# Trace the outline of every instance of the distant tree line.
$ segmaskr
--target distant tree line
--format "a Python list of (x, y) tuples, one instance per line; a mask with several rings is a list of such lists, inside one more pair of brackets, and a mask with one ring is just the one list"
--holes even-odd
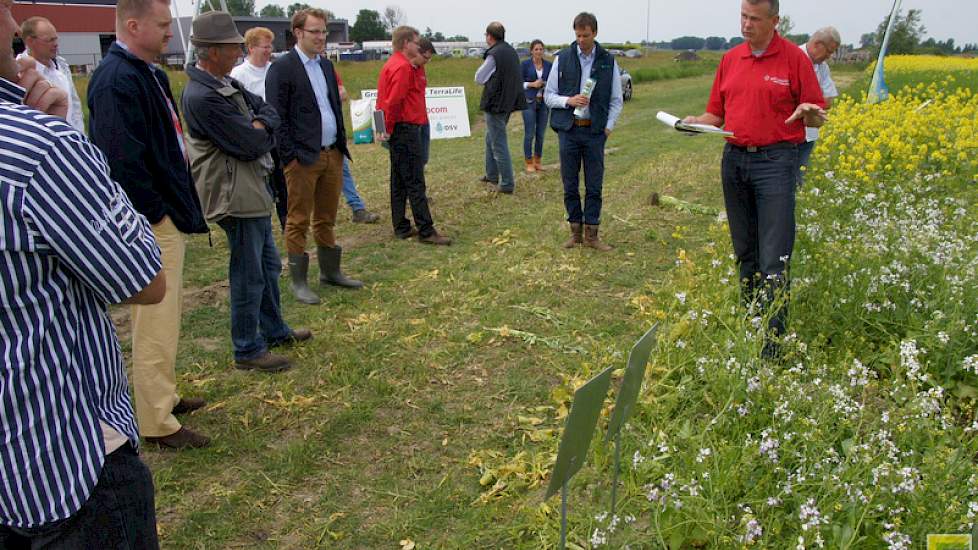
[[(906, 13), (898, 12), (888, 46), (888, 54), (926, 54), (949, 55), (971, 52), (978, 52), (978, 44), (956, 45), (954, 39), (939, 41), (933, 38), (923, 39), (926, 31), (921, 21), (921, 9), (911, 9)], [(730, 49), (744, 42), (742, 37), (725, 38), (714, 36), (704, 38), (695, 36), (683, 36), (669, 41), (651, 42), (651, 46), (661, 49), (684, 50), (713, 50), (720, 51)], [(872, 50), (874, 56), (878, 54), (882, 39), (888, 23), (887, 15), (874, 32), (862, 34), (860, 38), (860, 47)], [(794, 24), (789, 15), (785, 15), (781, 19), (778, 28), (779, 34), (798, 44), (806, 43), (810, 38), (810, 34), (806, 33), (796, 34), (792, 33)], [(850, 44), (847, 49), (853, 49)]]

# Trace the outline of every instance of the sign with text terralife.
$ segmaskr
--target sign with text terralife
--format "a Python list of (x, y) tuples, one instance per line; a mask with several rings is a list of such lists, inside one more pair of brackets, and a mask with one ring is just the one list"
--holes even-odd
[[(431, 130), (431, 139), (445, 139), (469, 137), (471, 133), (464, 87), (448, 87), (426, 88), (426, 107)], [(362, 90), (362, 98), (376, 101), (377, 94), (376, 90)]]

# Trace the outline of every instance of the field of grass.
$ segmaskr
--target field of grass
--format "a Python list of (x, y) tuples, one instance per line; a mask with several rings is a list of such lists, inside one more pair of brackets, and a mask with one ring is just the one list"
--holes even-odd
[[(396, 548), (400, 540), (414, 539), (421, 548), (508, 547), (529, 544), (507, 506), (477, 505), (482, 489), (468, 461), (473, 449), (507, 446), (512, 434), (507, 418), (527, 404), (543, 401), (565, 375), (613, 350), (623, 349), (645, 323), (632, 315), (628, 301), (637, 286), (654, 285), (670, 272), (675, 247), (702, 247), (708, 219), (648, 206), (652, 190), (718, 207), (717, 179), (720, 142), (679, 137), (653, 120), (657, 109), (701, 113), (711, 79), (705, 77), (638, 85), (608, 146), (603, 236), (618, 248), (608, 255), (559, 248), (566, 232), (553, 133), (548, 135), (543, 161), (551, 168), (541, 176), (519, 176), (516, 196), (494, 196), (474, 181), (482, 173), (483, 125), (475, 118), (472, 138), (434, 142), (428, 173), (429, 194), (437, 227), (457, 240), (450, 249), (393, 240), (388, 220), (388, 154), (376, 145), (354, 146), (354, 172), (367, 205), (384, 215), (378, 226), (352, 225), (345, 214), (338, 228), (348, 273), (368, 283), (361, 293), (324, 289), (322, 307), (302, 306), (283, 290), (286, 317), (293, 326), (310, 326), (317, 335), (311, 344), (291, 351), (297, 368), (276, 377), (234, 371), (229, 340), (225, 241), (215, 227), (213, 249), (202, 236), (191, 239), (186, 266), (188, 295), (178, 372), (181, 392), (207, 397), (211, 407), (187, 417), (185, 424), (215, 437), (211, 449), (176, 454), (145, 449), (143, 455), (155, 475), (160, 529), (166, 548), (214, 548), (245, 545), (272, 548)], [(432, 64), (429, 73), (433, 85), (468, 80), (476, 65), (470, 61), (443, 60)], [(374, 78), (368, 65), (340, 65), (352, 93), (369, 85)], [(512, 121), (510, 143), (515, 159), (521, 155), (522, 123)]]
[[(484, 125), (474, 116), (471, 138), (434, 142), (426, 176), (437, 228), (457, 241), (447, 249), (394, 240), (388, 219), (388, 154), (376, 145), (354, 145), (354, 173), (367, 206), (383, 215), (380, 225), (353, 225), (344, 208), (338, 228), (347, 273), (368, 283), (360, 292), (324, 288), (320, 307), (297, 304), (283, 279), (283, 306), (290, 325), (311, 327), (317, 336), (310, 344), (287, 351), (297, 364), (290, 372), (268, 376), (234, 371), (229, 341), (225, 236), (215, 226), (211, 248), (205, 236), (191, 238), (186, 265), (187, 297), (178, 370), (180, 392), (207, 397), (210, 406), (185, 418), (186, 425), (215, 437), (209, 449), (178, 453), (142, 450), (156, 481), (159, 528), (166, 548), (547, 548), (555, 545), (559, 518), (554, 501), (542, 503), (542, 493), (571, 391), (592, 373), (623, 362), (630, 345), (656, 320), (664, 326), (637, 415), (627, 433), (621, 521), (599, 515), (608, 502), (609, 454), (601, 444), (573, 485), (570, 541), (578, 547), (794, 547), (801, 532), (812, 545), (816, 534), (840, 548), (879, 548), (884, 534), (897, 540), (918, 513), (940, 529), (956, 530), (978, 491), (972, 458), (978, 450), (962, 436), (974, 417), (974, 402), (961, 398), (917, 421), (887, 399), (892, 393), (916, 415), (933, 386), (913, 379), (900, 394), (892, 380), (906, 380), (900, 366), (916, 360), (932, 373), (936, 356), (948, 370), (976, 350), (977, 296), (959, 283), (975, 277), (975, 181), (960, 170), (924, 186), (915, 174), (887, 174), (879, 189), (829, 175), (839, 158), (820, 153), (799, 204), (801, 224), (793, 323), (799, 331), (784, 370), (756, 362), (757, 342), (738, 308), (726, 229), (714, 216), (649, 206), (652, 191), (717, 210), (723, 206), (719, 183), (720, 140), (680, 136), (654, 121), (658, 109), (681, 115), (703, 112), (711, 76), (638, 83), (608, 144), (602, 236), (617, 248), (608, 254), (559, 248), (566, 232), (554, 134), (548, 132), (542, 176), (519, 174), (515, 196), (491, 194), (474, 181), (482, 172)], [(890, 260), (909, 266), (942, 252), (958, 254), (945, 281), (931, 266), (907, 276), (929, 306), (909, 324), (896, 289), (859, 290), (848, 307), (837, 299), (884, 272), (896, 286), (903, 283)], [(961, 225), (935, 227), (907, 257), (876, 256), (844, 227), (889, 235), (894, 248), (913, 228), (905, 217), (929, 219), (937, 189), (949, 197), (946, 208)], [(470, 106), (477, 101), (473, 60), (436, 60), (427, 69), (431, 86), (466, 84)], [(900, 435), (892, 470), (873, 462), (847, 471), (850, 495), (828, 475), (841, 467), (825, 456), (870, 457), (888, 451), (886, 429)], [(339, 64), (351, 96), (373, 85), (380, 64)], [(906, 476), (922, 488), (920, 497), (878, 495), (863, 482), (876, 476), (888, 490)], [(665, 57), (621, 61), (635, 75), (669, 66)], [(518, 117), (510, 123), (512, 157), (520, 159), (522, 126)], [(862, 393), (839, 398), (833, 385), (847, 387), (852, 376)], [(858, 127), (846, 126), (825, 139), (858, 138)], [(961, 247), (941, 248), (951, 231), (962, 231)], [(864, 301), (886, 308), (899, 303), (897, 314), (877, 315)], [(781, 449), (781, 465), (757, 451), (764, 440), (766, 451)], [(931, 423), (947, 417), (954, 431), (935, 431)], [(845, 276), (859, 267), (873, 268), (851, 280)], [(966, 394), (973, 379), (954, 377)], [(938, 350), (939, 331), (954, 344)], [(841, 420), (837, 403), (854, 408)], [(896, 220), (879, 211), (896, 212), (911, 207)], [(125, 310), (117, 309), (125, 341)], [(820, 240), (819, 227), (833, 238)], [(893, 424), (878, 421), (884, 411)]]

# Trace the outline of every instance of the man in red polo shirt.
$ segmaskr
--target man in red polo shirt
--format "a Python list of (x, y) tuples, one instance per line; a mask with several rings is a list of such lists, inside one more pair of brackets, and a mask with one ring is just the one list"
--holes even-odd
[[(726, 210), (734, 249), (739, 266), (742, 292), (748, 307), (757, 306), (759, 315), (767, 313), (778, 295), (788, 289), (788, 261), (791, 256), (795, 237), (795, 180), (798, 158), (798, 144), (805, 142), (805, 127), (819, 127), (825, 122), (824, 99), (811, 63), (797, 46), (777, 34), (779, 0), (741, 0), (741, 27), (745, 42), (726, 53), (718, 67), (706, 112), (698, 117), (687, 117), (684, 121), (721, 126), (734, 134), (725, 146), (722, 163), (722, 181)], [(767, 335), (777, 337), (786, 332), (787, 298), (785, 294), (770, 315)], [(770, 359), (781, 355), (777, 341), (766, 338), (762, 354)]]
[[(451, 239), (438, 233), (434, 227), (428, 204), (424, 174), (423, 129), (428, 123), (425, 99), (425, 80), (422, 73), (410, 62), (419, 55), (419, 32), (412, 27), (400, 26), (392, 34), (392, 41), (395, 52), (385, 64), (380, 73), (378, 84), (377, 109), (384, 112), (386, 130), (390, 133), (379, 138), (389, 140), (391, 165), (391, 210), (394, 233), (399, 238), (406, 239), (416, 235), (421, 243), (440, 245), (451, 245)], [(404, 214), (409, 199), (415, 224), (414, 229)]]

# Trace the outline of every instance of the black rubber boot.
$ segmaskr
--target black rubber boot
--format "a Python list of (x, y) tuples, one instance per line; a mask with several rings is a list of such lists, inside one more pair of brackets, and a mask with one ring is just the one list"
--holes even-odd
[(320, 299), (318, 295), (310, 289), (307, 282), (307, 278), (309, 262), (309, 256), (304, 253), (300, 255), (289, 254), (288, 259), (291, 282), (292, 289), (297, 301), (311, 305), (316, 305), (320, 303)]
[(321, 246), (317, 247), (317, 251), (320, 270), (320, 284), (327, 284), (346, 288), (357, 289), (361, 288), (364, 284), (360, 281), (348, 278), (341, 270), (341, 264), (342, 248), (338, 245), (331, 247), (327, 247)]

